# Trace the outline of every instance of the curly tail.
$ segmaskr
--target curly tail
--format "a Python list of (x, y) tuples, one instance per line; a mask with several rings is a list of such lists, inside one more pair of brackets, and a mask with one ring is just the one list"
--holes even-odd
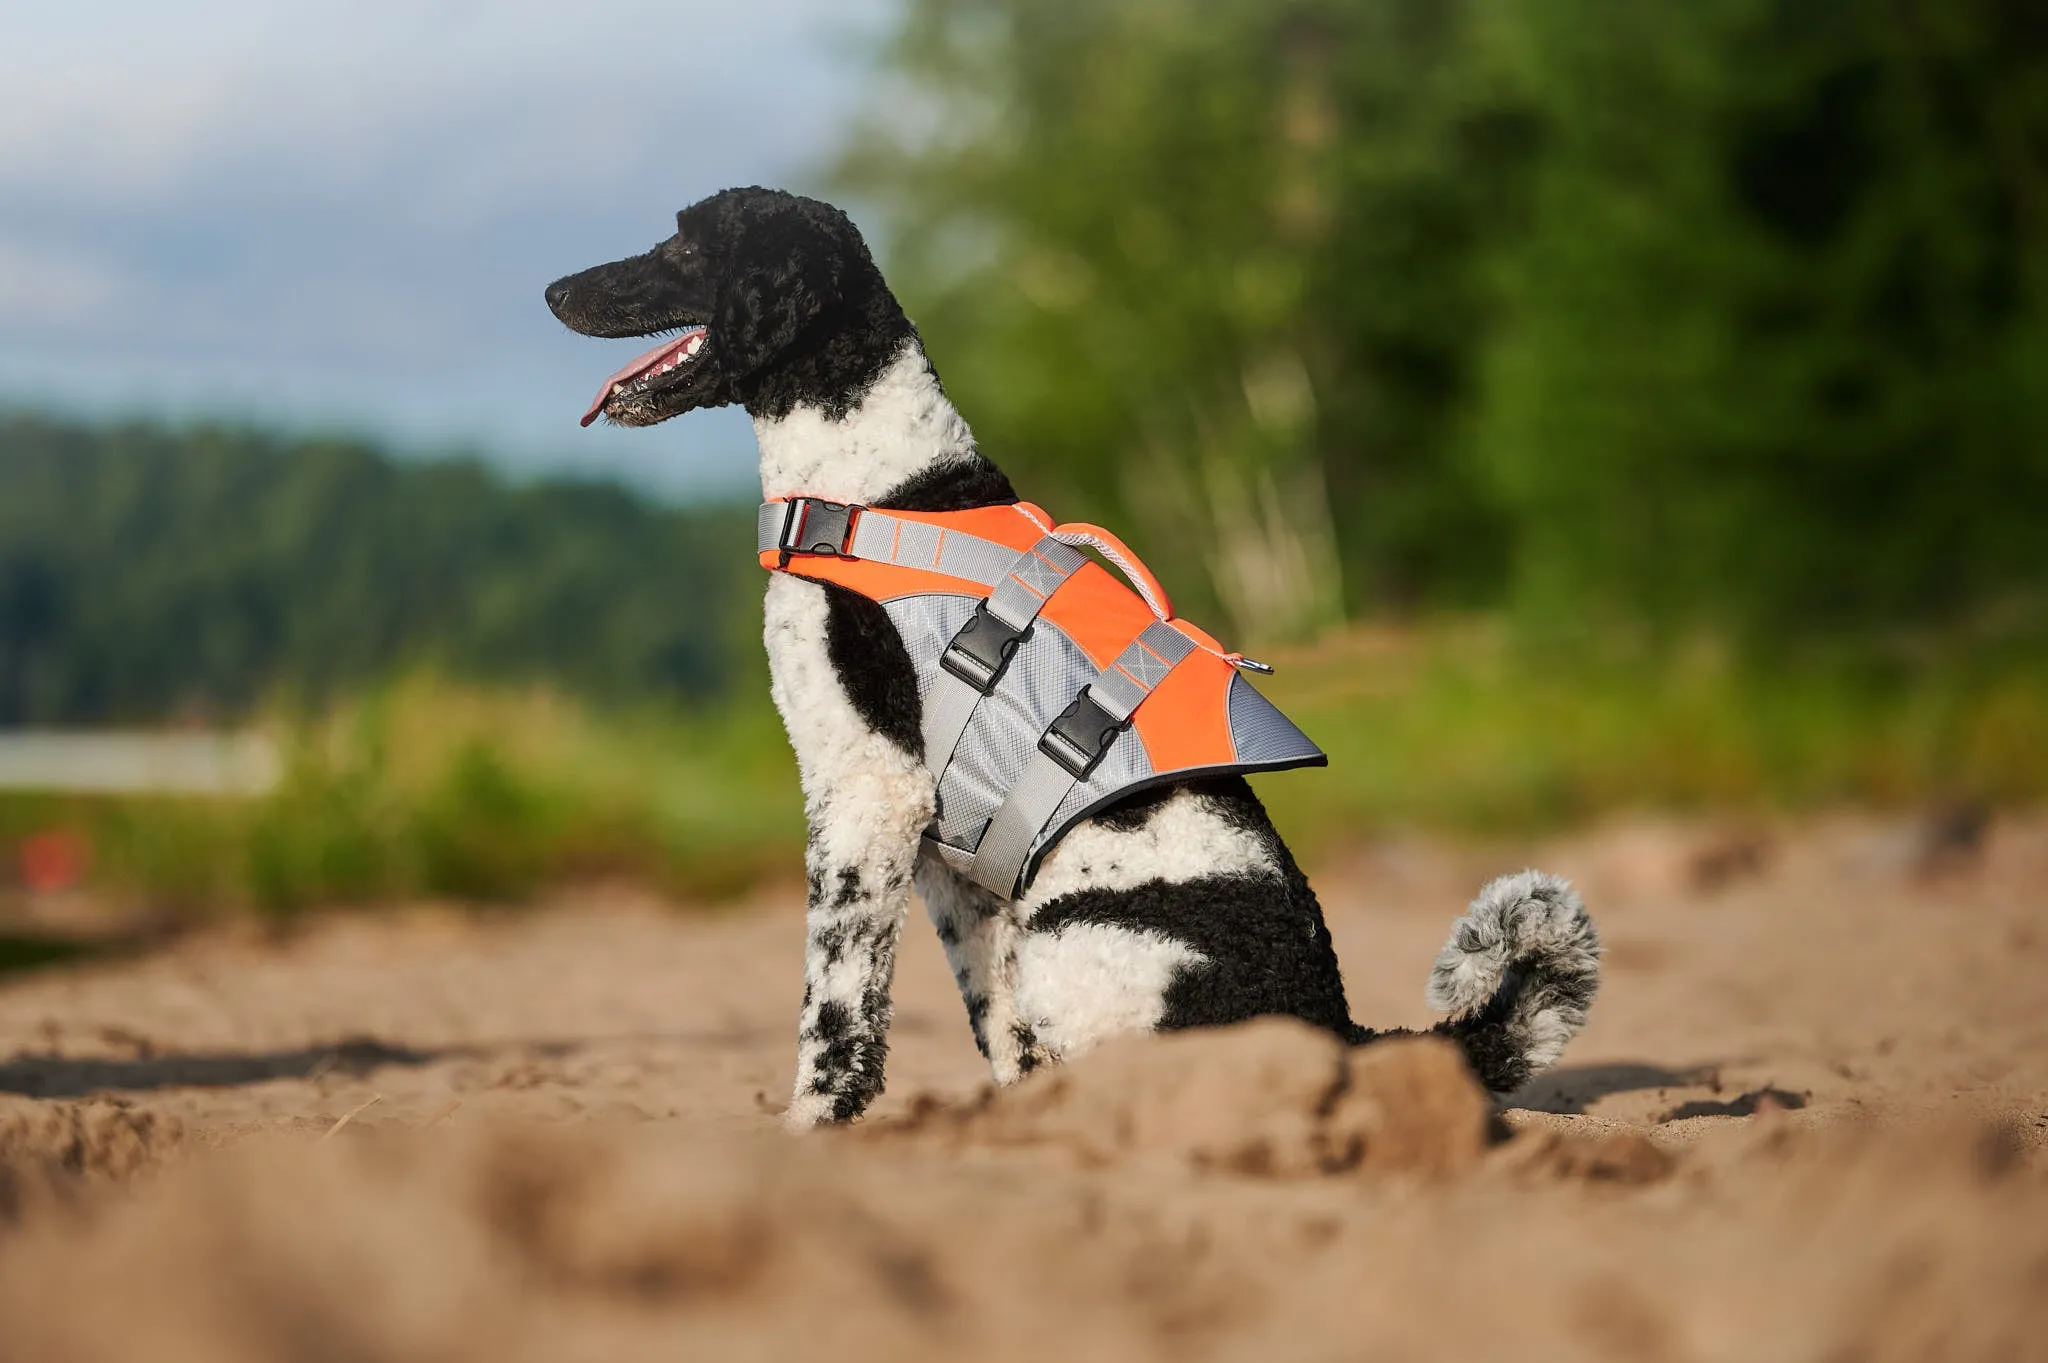
[(1484, 1086), (1498, 1095), (1512, 1092), (1558, 1059), (1570, 1038), (1583, 1027), (1598, 985), (1599, 939), (1577, 893), (1567, 881), (1532, 869), (1489, 881), (1455, 925), (1434, 966), (1427, 989), (1428, 1003), (1450, 1016), (1431, 1030), (1458, 1042)]

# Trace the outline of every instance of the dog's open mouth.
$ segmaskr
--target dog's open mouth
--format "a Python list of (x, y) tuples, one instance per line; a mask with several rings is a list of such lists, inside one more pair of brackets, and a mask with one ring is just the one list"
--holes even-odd
[(705, 343), (708, 333), (704, 326), (693, 326), (633, 360), (606, 380), (580, 422), (585, 428), (597, 419), (614, 396), (649, 390), (676, 369), (693, 361)]

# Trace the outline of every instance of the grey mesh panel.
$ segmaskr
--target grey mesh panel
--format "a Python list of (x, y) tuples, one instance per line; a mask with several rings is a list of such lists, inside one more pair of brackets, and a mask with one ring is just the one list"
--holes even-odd
[(1315, 744), (1240, 675), (1234, 675), (1231, 681), (1228, 697), (1228, 718), (1238, 761), (1247, 764), (1291, 763), (1323, 756)]
[[(1065, 765), (1042, 747), (1030, 760), (983, 835), (969, 878), (1007, 899), (1014, 893), (1020, 874), (1057, 823), (1057, 815), (1078, 784)], [(1151, 623), (1085, 686), (1091, 701), (1118, 721), (1126, 721), (1175, 666), (1193, 652), (1193, 642), (1162, 622)], [(1127, 728), (1113, 740), (1113, 746), (1136, 734)]]
[[(959, 743), (941, 789), (940, 839), (956, 847), (971, 848), (1034, 753), (1041, 734), (1098, 671), (1082, 650), (1048, 620), (1038, 620), (994, 693), (982, 700)], [(915, 664), (921, 700), (928, 700), (936, 684), (938, 655), (976, 607), (975, 598), (935, 594), (899, 598), (885, 606)], [(1089, 779), (1068, 795), (1069, 802), (1086, 802), (1153, 774), (1149, 759), (1134, 729), (1120, 737)]]
[[(942, 796), (941, 836), (955, 846), (972, 846), (1035, 753), (1041, 735), (1099, 670), (1056, 625), (1040, 619), (994, 693), (984, 698), (954, 755)], [(1134, 729), (1121, 735), (1082, 788), (1103, 794), (1153, 773), (1150, 761)]]
[(979, 598), (966, 595), (929, 593), (903, 597), (884, 603), (884, 608), (895, 625), (915, 668), (921, 702), (929, 697), (940, 674), (936, 660), (979, 603)]
[[(1014, 630), (1024, 630), (1032, 624), (1047, 601), (1086, 560), (1080, 552), (1046, 536), (1016, 556), (1007, 574), (987, 600), (988, 613)], [(922, 734), (928, 768), (943, 777), (972, 716), (984, 697), (980, 686), (946, 672), (943, 653), (929, 689), (920, 689), (923, 706)]]
[[(958, 852), (937, 855), (963, 873), (987, 825), (1036, 754), (1039, 736), (1099, 670), (1057, 625), (1039, 618), (995, 692), (978, 705), (941, 783), (939, 837)], [(1236, 764), (1217, 771), (1309, 765), (1324, 761), (1321, 751), (1240, 676), (1231, 678), (1227, 711), (1236, 745)], [(1157, 776), (1135, 727), (1122, 734), (1090, 777), (1068, 791), (1034, 840), (1026, 863), (1027, 872), (1076, 821), (1126, 789), (1147, 784)], [(942, 676), (937, 659), (979, 603), (976, 596), (933, 593), (900, 598), (884, 604), (915, 666), (921, 701), (928, 705)], [(1170, 649), (1174, 642), (1152, 636)]]

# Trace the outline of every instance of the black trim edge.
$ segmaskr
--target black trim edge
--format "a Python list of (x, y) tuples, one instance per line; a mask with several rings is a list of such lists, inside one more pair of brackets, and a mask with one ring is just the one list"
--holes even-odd
[(1076, 825), (1095, 815), (1108, 806), (1131, 796), (1162, 787), (1211, 776), (1245, 775), (1329, 766), (1328, 754), (1318, 752), (1315, 756), (1264, 763), (1232, 763), (1213, 766), (1184, 768), (1119, 787), (1078, 811), (1059, 826), (1026, 861), (1012, 899), (1020, 897), (1029, 889), (1042, 861)]

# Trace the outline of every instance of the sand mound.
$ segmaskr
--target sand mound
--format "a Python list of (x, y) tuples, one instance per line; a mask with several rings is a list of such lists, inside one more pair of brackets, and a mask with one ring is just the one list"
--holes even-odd
[[(586, 901), (516, 917), (360, 916), (315, 922), (282, 941), (211, 935), (117, 962), (0, 980), (0, 1358), (236, 1363), (270, 1357), (513, 1363), (585, 1359), (1333, 1359), (1907, 1360), (2048, 1358), (2048, 1038), (2039, 1004), (2048, 819), (2000, 826), (1974, 866), (1922, 877), (1869, 854), (1869, 824), (1786, 830), (1769, 858), (1705, 891), (1684, 874), (1635, 893), (1621, 879), (1599, 892), (1610, 979), (1586, 1035), (1498, 1120), (1441, 1046), (1390, 1043), (1354, 1052), (1284, 1022), (1137, 1041), (987, 1093), (944, 957), (928, 931), (905, 938), (887, 1093), (868, 1128), (791, 1139), (780, 1132), (806, 928), (800, 903), (713, 917)], [(1321, 881), (1357, 1016), (1381, 1024), (1424, 1024), (1416, 972), (1442, 942), (1444, 912), (1486, 869), (1421, 847)], [(1597, 881), (1599, 837), (1530, 859)]]
[(212, 1362), (317, 1356), (364, 1360), (546, 1360), (623, 1357), (880, 1359), (1486, 1357), (1513, 1319), (1517, 1357), (1983, 1359), (2032, 1357), (2048, 1321), (2048, 1188), (2009, 1142), (1970, 1132), (1907, 1136), (1772, 1129), (1645, 1192), (1625, 1185), (1589, 1202), (1579, 1184), (1502, 1175), (1491, 1160), (1456, 1178), (1287, 1181), (1188, 1172), (1145, 1156), (1095, 1169), (1008, 1158), (989, 1146), (967, 1160), (877, 1139), (710, 1138), (657, 1123), (348, 1133), (326, 1143), (272, 1137), (181, 1161), (121, 1192), (101, 1184), (60, 1214), (40, 1215), (0, 1239), (0, 1311), (7, 1357)]
[(122, 1099), (102, 1099), (84, 1102), (40, 1102), (0, 1097), (0, 1224), (20, 1218), (37, 1202), (73, 1191), (78, 1182), (125, 1178), (154, 1166), (186, 1139), (183, 1123), (173, 1117), (134, 1109)]
[[(848, 1142), (800, 1141), (779, 1135), (688, 1142), (624, 1128), (586, 1125), (345, 1136), (323, 1146), (265, 1140), (198, 1157), (116, 1199), (102, 1197), (0, 1241), (0, 1351), (10, 1357), (135, 1358), (214, 1363), (311, 1356), (364, 1360), (670, 1357), (903, 1359), (947, 1356), (964, 1341), (976, 1357), (1025, 1359), (1059, 1342), (1062, 1357), (1142, 1357), (1144, 1337), (1198, 1311), (1203, 1272), (1145, 1252), (1157, 1229), (1124, 1219), (1078, 1251), (1085, 1205), (1066, 1187), (1038, 1199), (1011, 1184), (991, 1217), (978, 1181), (891, 1160)], [(1069, 1305), (1056, 1319), (1039, 1308), (1055, 1298)], [(82, 1309), (118, 1297), (118, 1312)]]
[(1276, 1017), (1216, 1031), (1122, 1038), (1075, 1062), (1034, 1075), (1009, 1090), (987, 1090), (977, 1102), (957, 1107), (925, 1105), (903, 1122), (880, 1127), (881, 1134), (933, 1134), (953, 1143), (1046, 1148), (1095, 1166), (1143, 1157), (1179, 1160), (1194, 1168), (1261, 1176), (1297, 1177), (1350, 1171), (1448, 1173), (1473, 1166), (1486, 1148), (1491, 1107), (1453, 1045), (1432, 1039), (1397, 1040), (1355, 1049), (1306, 1024)]

